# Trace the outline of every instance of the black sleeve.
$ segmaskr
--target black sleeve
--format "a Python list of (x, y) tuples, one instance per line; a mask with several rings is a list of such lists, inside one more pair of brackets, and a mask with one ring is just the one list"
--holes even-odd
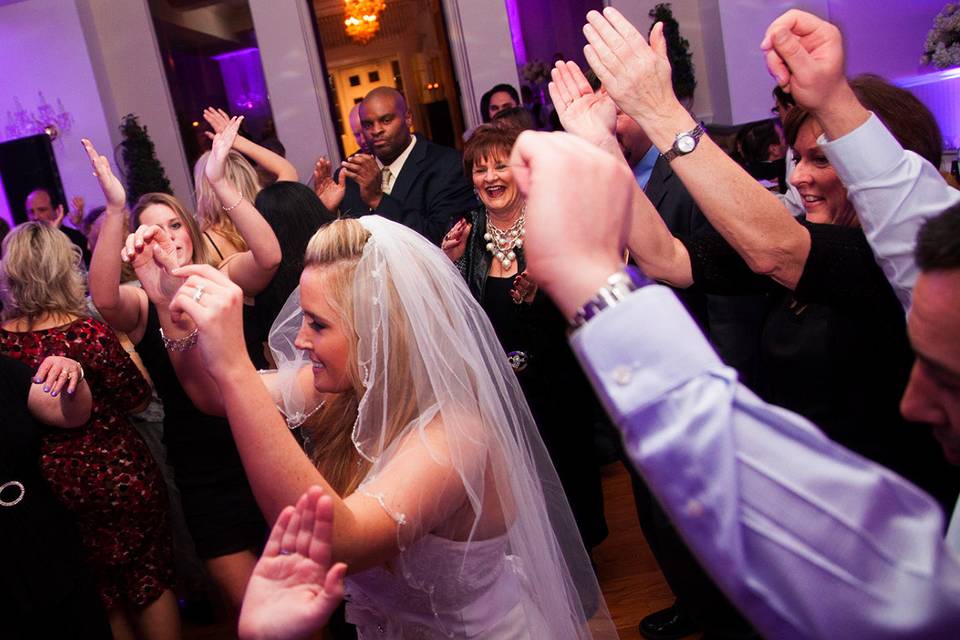
[(711, 227), (706, 227), (688, 238), (679, 238), (689, 253), (694, 284), (690, 289), (706, 294), (729, 295), (739, 295), (761, 293), (782, 288), (769, 277), (754, 273), (743, 259), (725, 239)]
[(806, 303), (820, 303), (840, 306), (859, 305), (867, 301), (874, 305), (877, 300), (887, 297), (895, 298), (893, 291), (878, 264), (862, 230), (858, 228), (841, 227), (836, 225), (808, 223), (803, 224), (809, 230), (811, 238), (810, 252), (794, 294), (797, 300)]
[(27, 406), (27, 401), (32, 381), (34, 370), (22, 362), (5, 356), (0, 356), (0, 406), (4, 407)]

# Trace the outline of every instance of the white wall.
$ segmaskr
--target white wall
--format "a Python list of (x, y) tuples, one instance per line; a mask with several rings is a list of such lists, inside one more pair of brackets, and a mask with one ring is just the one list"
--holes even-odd
[(103, 105), (103, 111), (109, 126), (109, 143), (91, 138), (101, 152), (109, 151), (122, 140), (118, 127), (123, 116), (129, 113), (137, 115), (141, 125), (145, 125), (155, 146), (157, 158), (163, 166), (175, 195), (191, 208), (193, 199), (191, 171), (187, 164), (150, 13), (146, 0), (76, 0), (89, 46), (89, 53)]
[[(73, 115), (73, 128), (54, 143), (54, 151), (67, 199), (80, 194), (92, 207), (103, 200), (79, 141), (81, 137), (88, 137), (107, 150), (111, 149), (109, 126), (105, 119), (77, 9), (73, 2), (64, 0), (31, 0), (0, 6), (0, 68), (2, 75), (2, 90), (0, 94), (0, 114), (15, 110), (14, 97), (18, 98), (26, 110), (35, 112), (38, 106), (38, 92), (42, 92), (47, 102), (55, 106), (58, 98), (62, 101), (64, 109)], [(0, 216), (11, 219), (4, 195), (0, 194)], [(0, 138), (5, 138), (6, 118), (0, 121)]]

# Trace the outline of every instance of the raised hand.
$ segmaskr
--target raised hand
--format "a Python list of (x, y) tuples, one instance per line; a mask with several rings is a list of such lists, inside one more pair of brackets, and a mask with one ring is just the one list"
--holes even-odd
[(83, 367), (77, 362), (69, 358), (61, 356), (48, 356), (42, 362), (33, 378), (34, 384), (42, 384), (43, 391), (52, 397), (56, 397), (63, 391), (68, 396), (73, 396), (78, 386), (84, 379)]
[(551, 71), (552, 80), (548, 86), (551, 98), (564, 129), (569, 132), (595, 144), (616, 146), (615, 136), (616, 120), (616, 106), (612, 98), (604, 91), (594, 91), (578, 65), (574, 62), (558, 61)]
[(132, 265), (148, 298), (156, 304), (167, 304), (180, 286), (180, 279), (171, 274), (178, 266), (175, 246), (164, 229), (156, 225), (141, 225), (136, 231), (128, 236), (121, 252), (121, 259)]
[(205, 169), (205, 175), (212, 184), (216, 184), (225, 178), (225, 166), (228, 155), (234, 144), (244, 116), (238, 116), (230, 119), (227, 125), (213, 136), (211, 149)]
[(72, 224), (78, 229), (81, 227), (83, 220), (85, 204), (84, 198), (81, 196), (74, 196), (71, 200), (71, 204), (72, 206), (69, 214), (69, 218)]
[(343, 161), (341, 175), (346, 172), (346, 176), (356, 181), (359, 186), (361, 198), (371, 209), (375, 209), (379, 204), (383, 196), (382, 185), (382, 172), (373, 155), (362, 153), (358, 153)]
[(465, 218), (461, 218), (447, 233), (442, 240), (441, 248), (446, 256), (454, 263), (463, 256), (472, 226)]
[[(230, 117), (226, 112), (219, 108), (215, 109), (210, 107), (204, 109), (203, 114), (202, 114), (205, 121), (210, 125), (213, 130), (214, 134), (222, 132), (230, 123)], [(214, 135), (210, 135), (211, 139)]]
[(239, 619), (239, 636), (244, 639), (294, 640), (308, 637), (324, 625), (343, 597), (343, 580), (347, 567), (342, 562), (331, 566), (331, 546), (333, 527), (333, 502), (317, 485), (301, 496), (295, 507), (287, 506), (279, 516), (262, 555), (255, 568), (246, 591)]
[[(593, 295), (609, 276), (623, 266), (622, 258), (631, 225), (631, 208), (635, 197), (642, 197), (632, 173), (624, 162), (575, 136), (563, 133), (548, 134), (526, 131), (518, 138), (511, 155), (511, 163), (518, 185), (527, 197), (524, 249), (530, 278), (545, 288), (568, 318), (577, 308)], [(596, 211), (596, 215), (582, 216), (586, 210)], [(596, 202), (603, 202), (604, 206), (598, 210)]]
[(124, 188), (120, 181), (113, 173), (108, 159), (104, 156), (99, 154), (88, 139), (82, 139), (81, 141), (91, 162), (94, 174), (97, 178), (109, 208), (122, 209), (126, 203), (126, 196)]
[(649, 45), (638, 30), (616, 9), (608, 7), (601, 13), (591, 10), (587, 15), (588, 24), (582, 28), (589, 44), (584, 47), (584, 53), (589, 64), (603, 84), (606, 90), (621, 109), (639, 122), (646, 129), (645, 120), (672, 117), (678, 108), (683, 110), (673, 91), (670, 65), (667, 55), (662, 23), (657, 23), (651, 32)]
[(346, 173), (341, 170), (338, 181), (333, 181), (331, 163), (325, 155), (317, 160), (314, 170), (314, 191), (326, 209), (332, 212), (337, 211), (343, 199), (345, 192)]

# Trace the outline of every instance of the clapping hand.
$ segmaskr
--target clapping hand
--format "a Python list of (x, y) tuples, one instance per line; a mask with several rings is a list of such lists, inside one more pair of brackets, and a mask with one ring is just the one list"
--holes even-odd
[(569, 132), (597, 145), (616, 145), (615, 135), (616, 121), (616, 104), (604, 90), (594, 91), (576, 62), (558, 61), (551, 73), (552, 80), (548, 87), (551, 98), (564, 129)]
[(212, 128), (214, 132), (203, 132), (212, 140), (215, 136), (215, 134), (220, 133), (230, 124), (230, 117), (226, 112), (221, 109), (216, 109), (209, 107), (204, 109), (203, 114), (203, 118)]
[(328, 211), (336, 213), (344, 197), (346, 175), (345, 171), (340, 172), (338, 181), (333, 181), (331, 163), (327, 157), (323, 156), (317, 160), (314, 170), (314, 190), (321, 202)]
[(81, 140), (91, 162), (94, 174), (97, 178), (109, 208), (122, 209), (126, 203), (126, 194), (123, 186), (119, 179), (113, 174), (109, 160), (104, 156), (99, 154), (88, 139)]
[(447, 233), (443, 238), (441, 244), (441, 248), (447, 257), (454, 263), (463, 256), (472, 226), (465, 218), (461, 218)]
[(244, 116), (232, 117), (224, 128), (213, 135), (211, 150), (205, 168), (205, 175), (211, 184), (216, 184), (225, 178), (225, 166), (227, 158), (237, 137)]
[(343, 161), (342, 165), (341, 174), (346, 173), (346, 176), (356, 181), (359, 186), (361, 198), (371, 209), (375, 209), (379, 204), (383, 196), (382, 185), (382, 172), (373, 155), (362, 153), (357, 153)]
[(287, 506), (279, 516), (247, 587), (239, 619), (239, 636), (245, 639), (295, 640), (308, 637), (324, 625), (343, 597), (343, 580), (347, 567), (342, 562), (332, 566), (333, 502), (320, 487), (314, 486), (301, 496), (295, 507)]

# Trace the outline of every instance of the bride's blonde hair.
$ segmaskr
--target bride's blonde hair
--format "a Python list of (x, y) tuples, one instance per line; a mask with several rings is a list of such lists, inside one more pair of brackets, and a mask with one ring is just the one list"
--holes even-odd
[[(326, 302), (334, 312), (349, 339), (347, 373), (352, 389), (328, 399), (324, 407), (303, 425), (311, 446), (311, 455), (316, 466), (342, 497), (354, 492), (370, 469), (370, 462), (360, 455), (352, 439), (353, 428), (358, 414), (358, 406), (365, 390), (358, 364), (357, 349), (360, 338), (356, 333), (355, 304), (374, 302), (355, 300), (353, 289), (355, 272), (371, 234), (355, 219), (341, 219), (332, 222), (317, 232), (307, 246), (303, 269), (320, 269)], [(409, 344), (409, 321), (395, 302), (396, 294), (391, 283), (388, 287), (388, 307), (390, 320), (389, 343), (383, 346), (389, 355), (387, 370), (378, 374), (397, 380), (403, 379), (410, 369)], [(386, 400), (390, 417), (384, 443), (392, 442), (407, 424), (418, 417), (416, 393), (398, 393)]]

